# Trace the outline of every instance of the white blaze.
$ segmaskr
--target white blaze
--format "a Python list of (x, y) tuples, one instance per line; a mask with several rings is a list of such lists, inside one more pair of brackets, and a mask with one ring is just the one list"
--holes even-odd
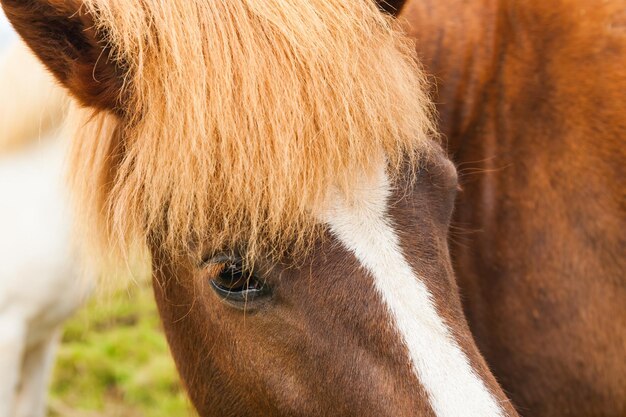
[(356, 257), (371, 274), (377, 289), (389, 311), (394, 326), (401, 336), (409, 354), (412, 368), (427, 392), (432, 408), (438, 417), (503, 417), (505, 413), (483, 382), (472, 368), (467, 357), (456, 342), (451, 332), (438, 314), (429, 291), (425, 284), (414, 272), (404, 257), (398, 238), (387, 217), (387, 201), (390, 194), (390, 185), (383, 170), (372, 182), (363, 184), (355, 199), (348, 202), (338, 193), (333, 194), (330, 204), (321, 214), (322, 220), (329, 225), (332, 232)]

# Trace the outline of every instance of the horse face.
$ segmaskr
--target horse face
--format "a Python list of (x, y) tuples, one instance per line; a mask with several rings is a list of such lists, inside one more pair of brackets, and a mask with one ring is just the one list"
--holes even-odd
[[(157, 247), (153, 248), (155, 294), (173, 355), (194, 403), (202, 416), (313, 415), (379, 416), (432, 415), (425, 388), (414, 372), (403, 329), (399, 329), (398, 322), (406, 324), (421, 319), (405, 315), (420, 312), (419, 299), (410, 299), (412, 281), (418, 275), (455, 333), (466, 331), (459, 308), (446, 242), (447, 230), (457, 185), (455, 169), (440, 154), (418, 172), (416, 182), (409, 193), (400, 188), (388, 196), (382, 219), (397, 238), (391, 243), (399, 253), (388, 252), (388, 237), (376, 218), (360, 220), (339, 209), (328, 214), (328, 231), (303, 261), (259, 261), (250, 272), (236, 256), (219, 254), (208, 257), (201, 263), (173, 261)], [(379, 183), (366, 196), (378, 201)], [(379, 239), (384, 253), (376, 253), (376, 242), (367, 242), (369, 238)], [(408, 268), (408, 278), (400, 275), (407, 273), (397, 262)], [(344, 225), (333, 226), (340, 216)], [(345, 230), (357, 225), (353, 232)], [(366, 211), (378, 208), (370, 205)]]

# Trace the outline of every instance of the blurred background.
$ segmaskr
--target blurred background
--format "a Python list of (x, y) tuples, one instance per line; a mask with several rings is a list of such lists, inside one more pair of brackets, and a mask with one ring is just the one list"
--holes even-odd
[[(140, 267), (131, 276), (116, 276), (109, 279), (116, 285), (105, 293), (96, 288), (89, 299), (62, 324), (60, 340), (49, 382), (46, 412), (48, 416), (79, 417), (103, 417), (107, 416), (148, 417), (182, 416), (193, 415), (190, 405), (180, 384), (161, 329), (150, 285), (148, 267)], [(0, 12), (0, 64), (18, 41), (6, 19)], [(9, 95), (6, 88), (0, 98), (6, 117), (0, 117), (0, 123), (10, 123), (13, 106), (21, 92), (13, 90)], [(19, 146), (7, 151), (0, 146), (0, 175), (2, 175), (2, 165), (11, 165), (16, 158), (24, 158), (23, 152)], [(3, 276), (0, 268), (0, 291), (8, 292), (4, 283), (22, 281), (28, 286), (28, 277)], [(59, 289), (58, 294), (47, 294), (57, 298), (56, 304), (63, 304), (64, 291)], [(0, 183), (6, 184), (21, 180), (19, 176), (9, 178), (5, 176)], [(4, 312), (2, 304), (7, 302), (9, 294), (0, 294), (0, 313)], [(40, 123), (40, 116), (32, 119), (33, 124)], [(0, 134), (7, 131), (6, 126), (0, 126)], [(48, 139), (35, 138), (34, 143)], [(0, 339), (6, 332), (0, 329)], [(9, 417), (17, 414), (8, 410)], [(6, 321), (0, 321), (0, 326), (5, 325)], [(30, 72), (23, 68), (24, 75)], [(3, 204), (0, 196), (0, 209)], [(44, 313), (41, 320), (47, 319)], [(0, 340), (1, 348), (5, 341)], [(22, 184), (12, 184), (18, 187)]]

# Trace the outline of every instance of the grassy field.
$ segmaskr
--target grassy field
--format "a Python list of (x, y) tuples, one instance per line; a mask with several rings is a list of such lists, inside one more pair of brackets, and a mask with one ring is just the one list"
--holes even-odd
[(51, 387), (49, 403), (50, 417), (153, 417), (194, 416), (193, 411), (180, 384), (164, 338), (149, 285), (141, 284), (90, 303), (68, 322), (65, 328)]

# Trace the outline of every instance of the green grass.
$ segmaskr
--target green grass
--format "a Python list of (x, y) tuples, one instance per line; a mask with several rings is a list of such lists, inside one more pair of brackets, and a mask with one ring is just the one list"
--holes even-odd
[(50, 400), (50, 417), (156, 417), (189, 416), (194, 415), (179, 380), (162, 331), (150, 287), (144, 284), (135, 286), (100, 300), (91, 302), (66, 324), (51, 385)]

